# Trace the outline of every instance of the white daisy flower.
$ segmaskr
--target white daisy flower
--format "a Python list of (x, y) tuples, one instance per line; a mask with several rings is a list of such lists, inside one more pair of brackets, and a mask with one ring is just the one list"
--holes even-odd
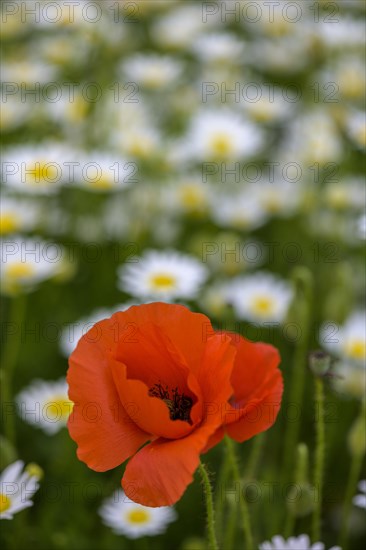
[(147, 298), (165, 301), (171, 301), (179, 298), (186, 299), (194, 299), (208, 276), (207, 268), (199, 261), (195, 258), (172, 250), (159, 251), (151, 250), (147, 250), (144, 254), (137, 262), (123, 265), (118, 270), (120, 290), (143, 299)]
[(196, 215), (200, 215), (204, 214), (208, 211), (211, 193), (211, 189), (207, 184), (203, 183), (201, 174), (187, 174), (160, 189), (160, 199), (162, 208), (169, 212), (177, 212)]
[(27, 123), (32, 113), (32, 109), (34, 106), (31, 101), (22, 101), (21, 94), (11, 95), (6, 96), (4, 92), (1, 98), (0, 104), (1, 106), (0, 129), (4, 132), (11, 131)]
[(202, 5), (192, 5), (180, 6), (161, 17), (153, 24), (151, 31), (153, 40), (158, 44), (165, 47), (173, 49), (183, 49), (189, 47), (195, 37), (199, 35), (204, 27), (207, 27), (203, 21), (202, 14)]
[(130, 539), (135, 539), (146, 536), (153, 536), (161, 534), (166, 531), (168, 524), (176, 520), (177, 515), (173, 507), (159, 507), (153, 508), (144, 506), (136, 503), (129, 499), (122, 490), (117, 490), (111, 497), (104, 500), (99, 512), (104, 524), (112, 528), (113, 532), (119, 535), (123, 535)]
[(223, 63), (236, 64), (240, 63), (241, 57), (245, 48), (245, 44), (234, 35), (229, 33), (212, 33), (214, 34), (199, 35), (193, 43), (192, 48), (201, 61), (211, 63)]
[(197, 113), (191, 122), (189, 129), (182, 146), (186, 151), (187, 157), (195, 158), (200, 161), (221, 160), (234, 160), (249, 157), (257, 153), (261, 148), (263, 144), (263, 134), (260, 128), (243, 118), (237, 112), (227, 109), (220, 110), (203, 110)]
[(359, 48), (363, 47), (365, 39), (365, 30), (363, 21), (344, 15), (338, 20), (336, 25), (331, 25), (326, 21), (320, 20), (317, 24), (317, 36), (324, 42), (326, 46), (333, 49), (337, 49), (344, 52), (346, 48)]
[(80, 159), (79, 166), (76, 168), (73, 180), (73, 185), (81, 187), (94, 192), (108, 192), (122, 189), (127, 187), (135, 181), (134, 174), (137, 173), (137, 168), (135, 163), (129, 162), (125, 159), (117, 155), (113, 156), (102, 151), (93, 151), (89, 153), (81, 153), (76, 157)]
[(272, 216), (287, 217), (293, 215), (300, 208), (304, 195), (305, 190), (301, 182), (302, 181), (294, 182), (287, 181), (276, 177), (273, 182), (266, 180), (262, 180), (250, 186), (248, 193), (257, 197), (260, 204), (267, 215)]
[(271, 322), (281, 323), (285, 320), (289, 307), (293, 297), (293, 291), (291, 285), (286, 281), (270, 273), (262, 272), (248, 276), (240, 277), (233, 280), (228, 294), (229, 303), (230, 301), (238, 318), (243, 319), (261, 324)]
[(361, 508), (366, 509), (366, 480), (361, 480), (358, 485), (358, 489), (360, 490), (361, 494), (356, 495), (353, 499), (353, 504)]
[(68, 163), (78, 162), (75, 158), (74, 153), (64, 145), (56, 143), (41, 144), (17, 146), (4, 151), (2, 164), (3, 182), (10, 189), (14, 191), (35, 194), (47, 194), (56, 193), (61, 185), (70, 181), (74, 168)]
[(51, 82), (55, 82), (57, 78), (58, 69), (55, 67), (43, 61), (29, 58), (25, 58), (21, 59), (11, 59), (2, 63), (2, 82), (15, 82), (24, 85), (26, 84), (30, 86), (37, 84), (47, 84)]
[(324, 72), (321, 79), (321, 83), (334, 83), (337, 85), (335, 98), (339, 101), (339, 97), (352, 100), (364, 100), (365, 89), (366, 85), (366, 76), (363, 68), (364, 64), (361, 56), (354, 54), (347, 54), (340, 57), (337, 57), (335, 62), (326, 70)]
[(286, 97), (278, 87), (274, 88), (273, 92), (261, 83), (257, 83), (257, 89), (253, 88), (252, 92), (248, 87), (247, 98), (245, 94), (242, 103), (245, 111), (251, 119), (259, 123), (270, 123), (284, 120), (293, 115), (294, 109), (294, 104), (288, 102), (285, 98)]
[(320, 341), (322, 345), (333, 354), (338, 357), (343, 361), (352, 363), (360, 366), (365, 365), (366, 357), (366, 313), (363, 311), (354, 311), (348, 318), (342, 326), (338, 326), (335, 322), (327, 322), (322, 325), (320, 332)]
[(70, 92), (65, 87), (61, 87), (61, 97), (55, 102), (49, 102), (44, 105), (45, 109), (48, 116), (58, 124), (70, 133), (75, 133), (75, 129), (78, 129), (86, 120), (90, 111), (91, 102), (86, 99), (82, 92), (75, 90), (71, 96)]
[(346, 122), (346, 130), (350, 138), (355, 144), (358, 148), (365, 149), (366, 147), (366, 115), (365, 111), (353, 111), (349, 116)]
[(41, 429), (48, 435), (52, 435), (58, 432), (61, 428), (65, 427), (70, 414), (72, 410), (73, 403), (68, 399), (68, 385), (64, 377), (56, 381), (47, 381), (36, 379), (26, 388), (19, 393), (16, 398), (19, 416), (26, 422)]
[(24, 462), (19, 460), (6, 467), (0, 476), (0, 519), (6, 519), (11, 520), (16, 513), (33, 505), (31, 498), (39, 487), (37, 476), (31, 475), (25, 471), (23, 473)]
[[(133, 305), (137, 304), (134, 302), (127, 302), (129, 303), (120, 304), (112, 308), (101, 308), (94, 311), (88, 316), (66, 326), (62, 332), (60, 343), (60, 351), (67, 357), (69, 357), (76, 347), (77, 344), (81, 337), (91, 330), (96, 323), (104, 319), (111, 317), (115, 312), (124, 311)], [(92, 333), (90, 338), (93, 338)]]
[[(247, 62), (258, 70), (269, 70), (275, 73), (292, 74), (304, 69), (308, 61), (309, 55), (309, 46), (305, 40), (300, 40), (295, 36), (290, 36), (277, 40), (272, 40), (265, 38), (253, 41), (248, 47), (247, 58)], [(287, 55), (289, 51), (293, 52), (291, 56)]]
[[(272, 538), (271, 542), (266, 541), (259, 545), (259, 550), (324, 550), (325, 548), (324, 543), (318, 542), (312, 544), (308, 535), (304, 534), (295, 537), (291, 537), (286, 540), (281, 536), (277, 535)], [(340, 546), (334, 546), (328, 550), (341, 550)]]
[(356, 234), (358, 238), (362, 240), (366, 240), (366, 214), (362, 214), (357, 220), (356, 225)]
[(3, 196), (0, 205), (0, 235), (2, 236), (32, 229), (37, 225), (39, 213), (40, 214), (38, 205), (29, 201)]
[(179, 79), (183, 71), (183, 65), (173, 57), (161, 56), (154, 54), (143, 55), (138, 53), (124, 62), (122, 69), (127, 79), (131, 80), (141, 86), (151, 90), (159, 90), (178, 83)]
[(308, 163), (316, 163), (324, 164), (328, 162), (338, 162), (342, 157), (344, 149), (337, 126), (331, 115), (322, 108), (309, 111), (295, 119), (289, 126), (288, 134), (282, 145), (283, 151), (283, 158), (293, 162), (294, 159), (305, 164), (304, 170), (308, 169)]
[(327, 206), (337, 210), (345, 210), (350, 209), (359, 210), (364, 208), (366, 196), (366, 189), (364, 179), (353, 178), (345, 181), (335, 183), (331, 183), (326, 186), (324, 190), (324, 199)]
[(35, 285), (60, 273), (65, 265), (64, 249), (58, 244), (44, 241), (34, 238), (24, 238), (18, 236), (0, 241), (0, 252), (1, 272), (0, 277), (2, 293), (11, 294), (21, 291), (29, 291), (33, 289)]
[(268, 220), (268, 216), (259, 200), (258, 196), (254, 195), (245, 190), (238, 194), (225, 195), (217, 194), (212, 196), (211, 205), (211, 215), (213, 220), (221, 227), (226, 227), (248, 231), (255, 229), (265, 224)]

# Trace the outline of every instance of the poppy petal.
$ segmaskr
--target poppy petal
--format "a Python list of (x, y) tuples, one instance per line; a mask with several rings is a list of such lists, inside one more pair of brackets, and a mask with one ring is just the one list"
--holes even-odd
[(122, 406), (114, 383), (107, 356), (114, 343), (113, 331), (110, 325), (110, 320), (105, 320), (97, 323), (97, 327), (93, 328), (93, 338), (89, 332), (80, 339), (76, 349), (70, 357), (67, 378), (69, 386), (69, 398), (75, 403), (68, 422), (68, 427), (71, 437), (78, 445), (77, 456), (91, 468), (98, 471), (106, 471), (119, 465), (136, 452), (151, 437), (135, 424)]
[(122, 481), (122, 486), (126, 494), (131, 500), (146, 506), (155, 507), (172, 505), (178, 501), (188, 486), (193, 480), (193, 475), (199, 464), (200, 460), (199, 456), (210, 435), (215, 428), (211, 425), (206, 424), (197, 429), (185, 438), (174, 440), (159, 439), (146, 446), (128, 461)]
[[(193, 372), (198, 372), (201, 364), (207, 338), (208, 335), (213, 335), (214, 333), (210, 320), (203, 314), (190, 311), (187, 307), (180, 305), (155, 302), (142, 306), (132, 306), (128, 310), (114, 314), (115, 322), (125, 326), (129, 325), (131, 334), (132, 327), (136, 327), (148, 322), (157, 326), (167, 335), (170, 340), (180, 352)], [(128, 330), (126, 330), (123, 336), (127, 336)]]

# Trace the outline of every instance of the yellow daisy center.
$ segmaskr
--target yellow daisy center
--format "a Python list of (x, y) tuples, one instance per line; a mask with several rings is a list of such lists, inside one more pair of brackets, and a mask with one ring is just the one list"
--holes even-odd
[(20, 224), (20, 220), (18, 215), (14, 213), (7, 213), (3, 215), (2, 215), (0, 219), (0, 234), (2, 235), (6, 234), (11, 233), (19, 229)]
[(0, 513), (2, 513), (8, 510), (11, 506), (11, 501), (9, 497), (2, 493), (0, 493)]
[(360, 340), (355, 340), (349, 343), (346, 347), (346, 351), (348, 356), (354, 359), (358, 360), (366, 358), (366, 343), (364, 340), (358, 339)]
[(73, 403), (65, 396), (61, 395), (57, 395), (53, 398), (47, 404), (47, 417), (50, 421), (50, 419), (57, 419), (66, 418), (70, 415), (72, 408)]
[(168, 290), (173, 289), (176, 285), (176, 277), (172, 275), (168, 274), (162, 274), (157, 274), (151, 277), (151, 278), (150, 282), (152, 287), (156, 290)]
[(35, 162), (30, 169), (27, 169), (27, 174), (33, 178), (33, 183), (38, 183), (43, 182), (52, 183), (57, 177), (58, 173), (57, 169), (53, 164), (49, 162), (42, 161), (40, 162)]
[(218, 133), (214, 135), (211, 141), (211, 147), (214, 154), (221, 157), (226, 156), (231, 153), (233, 147), (233, 143), (231, 137), (224, 133)]
[(180, 194), (180, 198), (182, 203), (186, 208), (193, 209), (197, 208), (203, 205), (204, 200), (204, 196), (200, 189), (199, 189), (193, 184), (188, 184), (181, 188)]
[(127, 519), (130, 523), (135, 524), (140, 524), (147, 523), (150, 519), (150, 514), (147, 510), (141, 509), (137, 509), (130, 511), (127, 515)]
[(273, 310), (273, 301), (271, 298), (263, 296), (264, 297), (257, 297), (253, 300), (252, 307), (252, 311), (257, 314), (262, 315), (266, 315), (270, 314)]
[(74, 102), (69, 105), (67, 113), (70, 120), (76, 123), (82, 121), (86, 116), (88, 112), (88, 103), (81, 97), (77, 97)]
[(7, 277), (12, 279), (19, 280), (32, 276), (35, 272), (34, 266), (28, 263), (20, 262), (14, 262), (7, 267), (6, 272)]

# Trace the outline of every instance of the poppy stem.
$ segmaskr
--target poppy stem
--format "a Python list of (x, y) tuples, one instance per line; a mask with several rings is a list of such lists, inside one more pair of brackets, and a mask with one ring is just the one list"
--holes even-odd
[(315, 377), (315, 396), (317, 409), (316, 410), (316, 442), (315, 459), (314, 482), (314, 486), (317, 492), (317, 497), (314, 510), (312, 525), (312, 536), (314, 541), (320, 540), (321, 522), (322, 498), (323, 477), (325, 453), (325, 436), (324, 413), (324, 383), (322, 377)]
[[(249, 510), (244, 496), (241, 490), (239, 490), (239, 502), (240, 510), (242, 517), (242, 521), (245, 539), (245, 550), (252, 550), (254, 549), (252, 532), (251, 527)], [(227, 436), (225, 436), (225, 441), (228, 455), (234, 480), (236, 486), (241, 487), (242, 483), (235, 450), (234, 442)]]
[(218, 544), (215, 531), (215, 522), (214, 513), (213, 496), (211, 484), (206, 466), (200, 461), (199, 470), (200, 474), (203, 482), (206, 500), (207, 525), (208, 533), (209, 550), (218, 550)]
[(2, 359), (1, 379), (2, 393), (2, 401), (4, 405), (9, 407), (9, 414), (4, 417), (4, 432), (5, 436), (11, 444), (15, 444), (15, 412), (13, 409), (13, 403), (14, 405), (12, 386), (14, 371), (17, 364), (20, 349), (22, 325), (24, 319), (26, 304), (26, 296), (22, 294), (11, 299), (9, 310), (9, 319), (8, 321), (9, 327), (13, 326), (15, 330), (12, 340), (9, 334), (9, 340), (5, 342)]
[[(293, 276), (294, 282), (297, 288), (296, 299), (297, 323), (301, 331), (296, 340), (289, 392), (288, 395), (288, 403), (292, 406), (296, 406), (299, 412), (302, 410), (302, 404), (306, 380), (306, 369), (308, 361), (308, 348), (310, 337), (311, 318), (313, 294), (313, 278), (311, 272), (302, 266), (294, 270)], [(283, 482), (287, 479), (288, 473), (293, 471), (295, 454), (295, 450), (298, 442), (300, 429), (300, 417), (294, 421), (288, 421), (284, 441), (282, 480)]]
[[(348, 442), (352, 456), (346, 491), (344, 501), (342, 518), (339, 539), (339, 543), (344, 550), (346, 550), (348, 546), (348, 537), (350, 521), (349, 521), (352, 505), (352, 499), (356, 491), (358, 481), (360, 477), (365, 451), (365, 442), (364, 438), (365, 426), (364, 427), (366, 403), (364, 402), (361, 408), (360, 414), (354, 425), (348, 438)], [(352, 445), (352, 439), (354, 440)]]

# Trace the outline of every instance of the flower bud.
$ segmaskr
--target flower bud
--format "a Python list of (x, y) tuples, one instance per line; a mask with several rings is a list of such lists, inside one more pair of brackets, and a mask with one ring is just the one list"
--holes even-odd
[(36, 477), (38, 481), (42, 479), (44, 476), (44, 472), (43, 470), (38, 464), (34, 463), (29, 463), (25, 468), (25, 472), (27, 472), (30, 476), (35, 477)]
[(328, 374), (331, 368), (331, 356), (327, 353), (321, 350), (317, 350), (310, 353), (309, 358), (309, 367), (313, 373), (317, 376), (323, 377)]
[(207, 546), (205, 540), (201, 539), (197, 537), (192, 537), (183, 542), (182, 546), (182, 550), (206, 550)]
[(308, 483), (302, 483), (300, 484), (294, 484), (288, 492), (286, 498), (287, 502), (287, 506), (290, 512), (296, 517), (302, 517), (307, 515), (313, 511), (315, 504), (315, 492), (314, 488)]
[(348, 443), (349, 449), (352, 455), (361, 457), (365, 455), (366, 449), (366, 422), (365, 415), (361, 414), (356, 420), (353, 424), (348, 435)]

